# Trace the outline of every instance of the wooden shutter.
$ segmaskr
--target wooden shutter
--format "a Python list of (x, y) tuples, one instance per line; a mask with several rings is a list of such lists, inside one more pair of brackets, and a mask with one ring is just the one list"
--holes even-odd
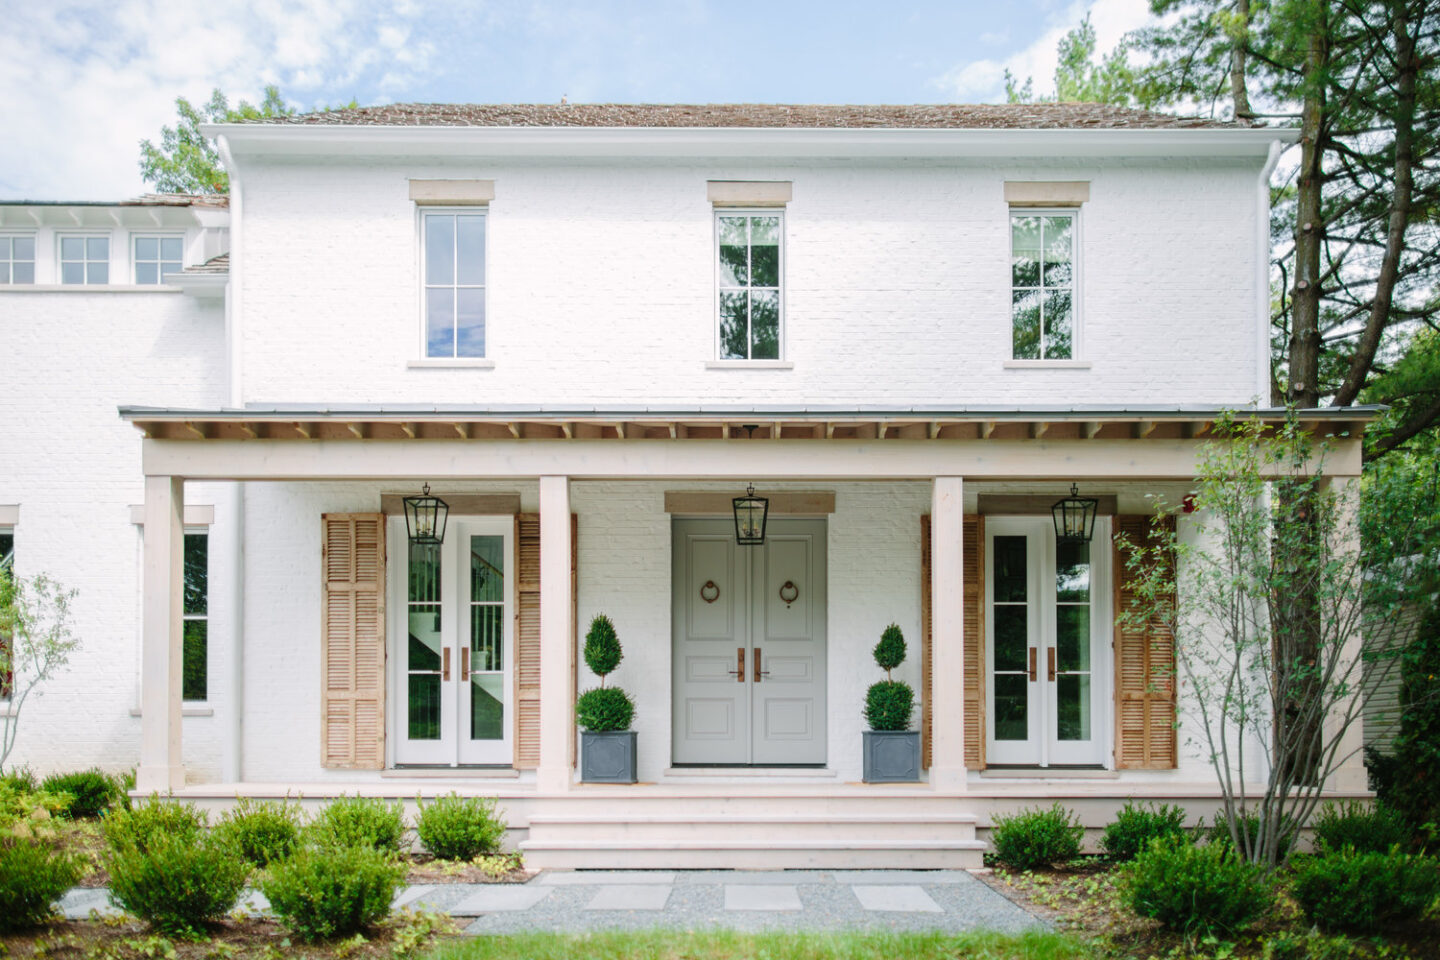
[[(970, 517), (963, 521), (962, 544), (964, 556), (962, 562), (964, 613), (964, 673), (963, 684), (965, 735), (965, 762), (969, 769), (984, 769), (985, 735), (983, 577), (983, 517)], [(922, 564), (921, 613), (922, 627), (921, 650), (922, 678), (922, 767), (930, 768), (932, 751), (932, 705), (937, 689), (953, 695), (953, 688), (942, 682), (937, 684), (933, 675), (931, 600), (931, 518), (924, 514), (921, 518), (921, 556)]]
[[(540, 682), (541, 668), (540, 631), (540, 520), (539, 514), (520, 514), (515, 518), (516, 582), (514, 697), (514, 768), (533, 769), (538, 766), (540, 757)], [(571, 515), (571, 545), (572, 697), (575, 685), (576, 659), (573, 653), (576, 620), (578, 517)], [(570, 754), (573, 766), (576, 748), (573, 725), (570, 734)]]
[(385, 760), (384, 727), (385, 681), (385, 531), (383, 514), (322, 514), (322, 765), (327, 768), (383, 769)]
[[(1122, 551), (1117, 541), (1114, 550), (1114, 607), (1117, 620), (1114, 632), (1116, 737), (1114, 762), (1119, 769), (1171, 769), (1177, 766), (1175, 658), (1174, 639), (1170, 626), (1156, 617), (1141, 625), (1122, 624), (1118, 618), (1135, 603), (1134, 573), (1126, 568), (1127, 551)], [(1116, 517), (1116, 534), (1147, 547), (1157, 544), (1150, 515), (1120, 515)], [(1168, 532), (1174, 532), (1174, 517), (1166, 517)]]

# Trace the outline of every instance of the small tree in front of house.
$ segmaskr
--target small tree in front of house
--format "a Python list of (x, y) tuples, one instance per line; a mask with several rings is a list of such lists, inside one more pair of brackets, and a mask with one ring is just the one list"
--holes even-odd
[(601, 614), (594, 617), (589, 628), (583, 653), (586, 664), (600, 680), (600, 686), (587, 691), (577, 699), (576, 708), (577, 720), (584, 730), (595, 732), (628, 731), (633, 719), (634, 709), (633, 701), (621, 688), (606, 688), (606, 677), (615, 670), (623, 659), (623, 651), (613, 623), (608, 616)]
[(70, 609), (75, 593), (43, 575), (27, 578), (16, 577), (7, 565), (0, 565), (0, 699), (9, 709), (0, 710), (0, 771), (3, 771), (14, 746), (23, 709), (30, 696), (44, 683), (65, 667), (80, 643), (71, 630)]
[(903, 731), (908, 729), (913, 712), (914, 692), (908, 683), (893, 680), (892, 671), (903, 663), (907, 652), (905, 639), (899, 626), (893, 623), (886, 627), (873, 651), (875, 662), (886, 671), (887, 679), (871, 685), (867, 692), (864, 712), (866, 721), (873, 731)]

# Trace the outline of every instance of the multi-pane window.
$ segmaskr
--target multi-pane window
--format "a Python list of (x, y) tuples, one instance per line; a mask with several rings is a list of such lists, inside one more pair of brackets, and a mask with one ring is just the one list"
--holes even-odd
[(438, 544), (411, 542), (408, 547), (407, 624), (406, 671), (408, 690), (407, 736), (409, 740), (441, 740), (442, 681), (448, 674), (448, 668), (442, 672), (443, 637), (442, 633), (441, 548)]
[(1059, 541), (1056, 545), (1056, 619), (1055, 655), (1057, 663), (1056, 686), (1056, 739), (1062, 741), (1088, 741), (1092, 738), (1091, 723), (1091, 580), (1090, 543), (1083, 541)]
[[(13, 686), (13, 665), (11, 661), (11, 637), (0, 625), (0, 700), (6, 700), (11, 697)], [(13, 572), (14, 544), (13, 528), (0, 528), (0, 572), (7, 575)]]
[(110, 241), (108, 237), (87, 236), (65, 236), (60, 239), (60, 271), (62, 284), (107, 284), (109, 280)]
[(183, 238), (176, 236), (137, 236), (134, 240), (134, 271), (136, 284), (144, 285), (165, 283), (168, 274), (179, 272), (182, 268), (183, 252)]
[(777, 212), (727, 213), (717, 215), (718, 259), (719, 355), (721, 359), (756, 360), (774, 360), (780, 357), (781, 291), (781, 250), (782, 216)]
[(993, 638), (994, 738), (998, 741), (1023, 741), (1029, 737), (1030, 620), (1033, 600), (1029, 592), (1027, 536), (996, 536), (993, 541)]
[(470, 536), (471, 551), (470, 634), (469, 669), (471, 708), (471, 740), (501, 740), (504, 735), (503, 653), (504, 621), (504, 536)]
[(35, 240), (33, 236), (0, 236), (0, 284), (34, 284), (35, 258)]
[(202, 701), (208, 698), (207, 660), (208, 656), (208, 534), (187, 532), (184, 536), (184, 571), (182, 681), (183, 699), (189, 701)]
[(484, 213), (428, 212), (423, 213), (425, 351), (428, 358), (484, 358), (486, 349), (485, 264), (486, 219)]
[(1022, 360), (1072, 359), (1074, 325), (1074, 251), (1075, 215), (1070, 213), (1011, 214), (1013, 358)]

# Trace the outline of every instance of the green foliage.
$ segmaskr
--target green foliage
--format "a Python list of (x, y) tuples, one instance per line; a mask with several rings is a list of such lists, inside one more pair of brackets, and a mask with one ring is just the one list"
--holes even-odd
[(1124, 890), (1129, 904), (1137, 914), (1158, 920), (1167, 928), (1187, 935), (1202, 936), (1237, 932), (1271, 908), (1275, 895), (1261, 868), (1229, 854), (1227, 847), (1215, 844), (1195, 845), (1182, 838), (1156, 839), (1125, 869)]
[(1294, 862), (1292, 894), (1310, 922), (1329, 930), (1357, 933), (1377, 933), (1392, 923), (1418, 919), (1440, 896), (1440, 867), (1434, 859), (1395, 852), (1358, 852), (1348, 848), (1342, 851), (1329, 851), (1317, 856), (1297, 856)]
[(584, 730), (591, 732), (627, 731), (633, 722), (634, 704), (630, 697), (620, 688), (592, 688), (577, 697), (576, 708), (577, 721)]
[(299, 805), (283, 801), (267, 802), (241, 797), (233, 808), (224, 814), (214, 831), (217, 836), (234, 847), (247, 862), (259, 868), (264, 868), (291, 855), (299, 844), (301, 828), (301, 817)]
[[(45, 821), (64, 812), (68, 807), (71, 799), (68, 794), (52, 794), (44, 791), (24, 789), (12, 783), (0, 782), (0, 833), (27, 833), (36, 823)], [(22, 823), (26, 826), (17, 830)]]
[(215, 87), (209, 101), (197, 107), (184, 97), (176, 98), (177, 122), (174, 127), (162, 126), (159, 147), (147, 139), (140, 142), (140, 167), (142, 178), (159, 192), (189, 194), (223, 194), (228, 192), (228, 176), (223, 169), (217, 148), (200, 133), (199, 126), (206, 123), (225, 123), (295, 114), (295, 108), (285, 103), (276, 86), (265, 87), (263, 101), (257, 106), (242, 100), (232, 109), (225, 94)]
[(152, 837), (148, 847), (128, 846), (115, 849), (104, 861), (110, 876), (111, 899), (117, 906), (141, 918), (161, 932), (172, 936), (199, 937), (206, 927), (235, 908), (249, 873), (249, 867), (231, 845), (212, 835), (189, 836), (181, 835), (162, 838)]
[(7, 710), (0, 711), (0, 771), (14, 749), (25, 704), (32, 693), (62, 670), (80, 644), (72, 630), (71, 609), (76, 593), (43, 574), (28, 578), (13, 576), (9, 563), (0, 563), (0, 636), (8, 637), (8, 642), (0, 644), (0, 677), (7, 677)]
[(43, 790), (56, 794), (63, 793), (72, 797), (66, 813), (73, 819), (98, 817), (120, 802), (121, 790), (119, 782), (98, 768), (92, 768), (84, 771), (53, 775), (45, 778), (41, 785)]
[(885, 680), (871, 685), (867, 691), (864, 716), (872, 731), (901, 731), (908, 730), (913, 712), (914, 693), (909, 685), (901, 681)]
[(0, 775), (0, 789), (10, 788), (20, 794), (37, 792), (40, 788), (38, 777), (27, 767), (9, 770)]
[(303, 849), (287, 860), (277, 863), (260, 883), (260, 887), (280, 921), (298, 937), (308, 941), (353, 935), (387, 917), (396, 891), (406, 873), (406, 866), (374, 848), (352, 846), (327, 849)]
[(997, 860), (1013, 869), (1029, 870), (1071, 860), (1079, 855), (1083, 829), (1077, 816), (1057, 802), (1049, 809), (1040, 808), (1024, 809), (1014, 814), (995, 817), (991, 838)]
[(420, 811), (416, 819), (416, 830), (423, 845), (437, 858), (446, 860), (469, 861), (482, 854), (497, 852), (507, 830), (504, 823), (497, 815), (494, 799), (476, 797), (462, 798), (453, 793), (427, 804), (419, 803)]
[(1390, 758), (1376, 758), (1371, 771), (1378, 773), (1375, 784), (1381, 804), (1402, 817), (1413, 835), (1435, 830), (1440, 824), (1440, 605), (1432, 605), (1417, 633), (1402, 651), (1399, 729)]
[(1055, 75), (1056, 94), (1036, 96), (1032, 77), (1027, 77), (1023, 85), (1006, 69), (1005, 74), (1006, 100), (1010, 103), (1065, 102), (1084, 102), (1131, 106), (1140, 98), (1137, 71), (1129, 64), (1127, 43), (1121, 42), (1111, 54), (1103, 55), (1098, 63), (1094, 59), (1097, 46), (1096, 34), (1088, 12), (1081, 24), (1061, 38), (1057, 45), (1058, 58)]
[(882, 633), (882, 637), (873, 650), (873, 657), (878, 666), (887, 671), (887, 675), (905, 660), (907, 651), (906, 644), (902, 631), (897, 624), (891, 623)]
[(1401, 814), (1381, 804), (1367, 804), (1356, 801), (1337, 803), (1327, 803), (1312, 823), (1316, 846), (1325, 850), (1338, 852), (1348, 847), (1360, 853), (1386, 853), (1395, 847), (1408, 845), (1413, 835), (1413, 830)]
[(342, 796), (330, 802), (305, 830), (306, 837), (318, 846), (329, 848), (370, 848), (390, 853), (399, 851), (404, 829), (403, 805), (398, 802), (389, 805), (377, 798), (349, 797)]
[(45, 843), (33, 840), (0, 840), (0, 931), (15, 930), (45, 923), (51, 915), (52, 904), (79, 880), (82, 872), (79, 860)]
[(1182, 807), (1167, 804), (1158, 806), (1152, 804), (1142, 808), (1128, 801), (1112, 823), (1106, 826), (1099, 844), (1112, 861), (1123, 862), (1132, 860), (1149, 845), (1150, 841), (1159, 838), (1186, 838), (1185, 822), (1186, 814)]
[(608, 616), (601, 614), (593, 618), (587, 635), (583, 653), (586, 664), (594, 674), (601, 678), (601, 685), (604, 686), (604, 677), (615, 670), (623, 659), (623, 651), (613, 624)]
[[(1258, 849), (1262, 839), (1261, 816), (1253, 812), (1243, 812), (1236, 817), (1237, 829), (1242, 847), (1248, 847), (1252, 852)], [(1284, 860), (1293, 849), (1299, 838), (1295, 823), (1287, 815), (1278, 826), (1278, 830), (1266, 828), (1264, 835), (1278, 833), (1280, 860)], [(1218, 812), (1205, 837), (1213, 845), (1229, 850), (1234, 844), (1230, 820)]]
[(116, 852), (129, 851), (147, 852), (168, 842), (195, 843), (202, 834), (207, 824), (207, 814), (192, 804), (185, 804), (163, 799), (153, 794), (149, 800), (133, 805), (130, 809), (118, 808), (111, 810), (102, 821), (102, 833), (111, 850)]

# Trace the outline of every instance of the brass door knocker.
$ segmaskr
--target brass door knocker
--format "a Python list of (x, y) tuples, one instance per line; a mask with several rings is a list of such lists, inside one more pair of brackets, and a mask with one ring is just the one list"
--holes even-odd
[(779, 595), (782, 600), (788, 607), (798, 598), (799, 592), (798, 587), (791, 581), (787, 580), (780, 588)]
[(713, 580), (708, 580), (700, 589), (700, 597), (707, 603), (714, 603), (718, 598), (720, 594), (719, 587), (715, 584)]

